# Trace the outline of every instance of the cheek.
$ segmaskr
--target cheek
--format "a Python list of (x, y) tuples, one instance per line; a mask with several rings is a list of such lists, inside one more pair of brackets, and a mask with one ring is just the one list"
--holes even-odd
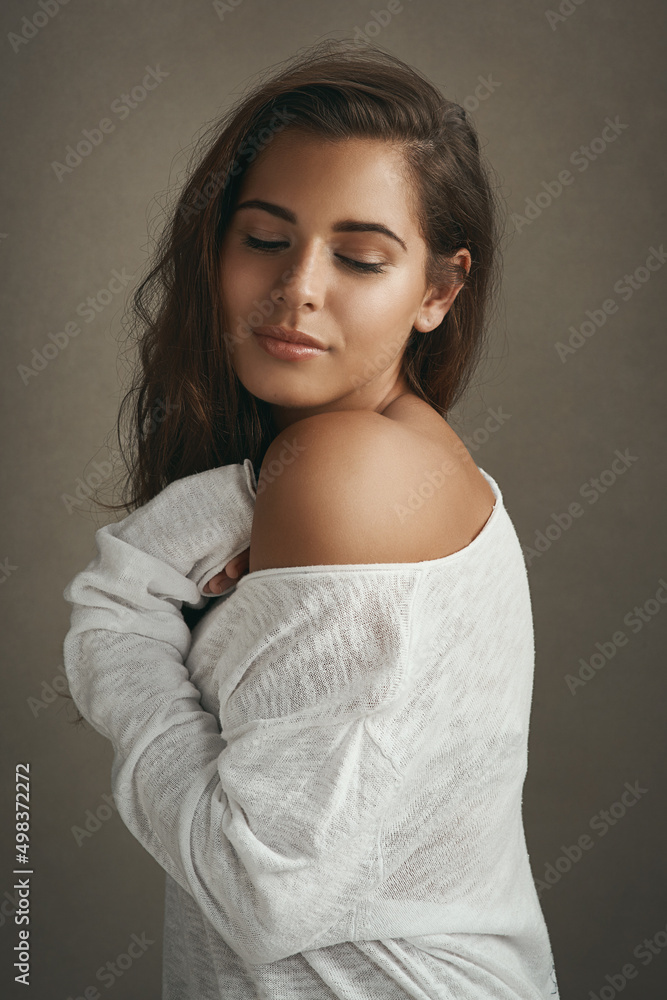
[(229, 334), (236, 337), (243, 335), (244, 325), (248, 322), (249, 316), (257, 309), (253, 304), (253, 299), (261, 298), (258, 283), (253, 278), (253, 272), (251, 268), (243, 266), (232, 258), (226, 260), (220, 269), (219, 274), (221, 286), (225, 328)]
[(370, 347), (397, 336), (407, 337), (418, 305), (414, 282), (403, 276), (393, 279), (359, 282), (360, 287), (340, 296), (338, 301), (341, 312), (344, 316), (347, 328), (355, 333), (355, 342)]
[[(237, 326), (244, 321), (256, 325), (270, 321), (266, 317), (266, 311), (271, 305), (275, 306), (275, 298), (276, 292), (270, 293), (280, 278), (266, 265), (255, 265), (245, 257), (235, 259), (232, 254), (220, 268), (220, 276), (223, 298), (231, 321)], [(258, 315), (258, 303), (263, 313)]]
[(226, 301), (233, 302), (239, 302), (243, 297), (250, 278), (250, 270), (240, 266), (240, 262), (230, 255), (225, 260), (220, 269), (220, 279), (224, 297)]
[(361, 290), (358, 295), (346, 297), (344, 306), (345, 314), (341, 317), (341, 326), (345, 331), (345, 368), (359, 370), (370, 376), (380, 374), (392, 366), (401, 355), (411, 331), (413, 321), (419, 304), (415, 292), (416, 282), (401, 276), (400, 280), (380, 282), (372, 289)]

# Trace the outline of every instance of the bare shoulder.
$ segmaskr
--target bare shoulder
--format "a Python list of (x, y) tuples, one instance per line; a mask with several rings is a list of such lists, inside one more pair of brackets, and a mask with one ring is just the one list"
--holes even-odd
[(446, 556), (469, 543), (489, 516), (493, 501), (481, 487), (491, 490), (462, 444), (457, 448), (452, 439), (439, 440), (415, 420), (363, 410), (331, 412), (296, 421), (274, 439), (266, 453), (260, 472), (250, 545), (249, 572), (275, 567), (365, 563), (414, 562)]

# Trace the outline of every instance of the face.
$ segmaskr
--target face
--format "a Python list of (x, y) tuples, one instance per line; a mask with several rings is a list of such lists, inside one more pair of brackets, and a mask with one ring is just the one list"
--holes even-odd
[[(382, 140), (351, 139), (334, 143), (289, 132), (274, 137), (246, 174), (221, 249), (220, 271), (225, 315), (225, 334), (236, 376), (251, 394), (270, 403), (279, 428), (311, 414), (342, 409), (380, 410), (408, 388), (400, 374), (401, 357), (412, 327), (426, 332), (439, 324), (461, 286), (425, 287), (426, 246), (413, 211), (414, 187), (406, 176), (400, 151)], [(295, 359), (268, 352), (272, 342), (253, 331), (274, 324), (314, 336), (324, 349)], [(471, 258), (466, 250), (460, 252), (460, 261), (468, 268)]]

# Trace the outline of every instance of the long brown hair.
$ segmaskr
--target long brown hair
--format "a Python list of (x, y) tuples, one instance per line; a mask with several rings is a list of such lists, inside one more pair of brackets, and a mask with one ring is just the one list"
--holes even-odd
[[(429, 286), (443, 280), (464, 282), (442, 323), (428, 333), (412, 330), (402, 358), (402, 370), (412, 390), (444, 416), (462, 395), (482, 354), (490, 313), (500, 281), (500, 205), (490, 181), (491, 168), (483, 161), (475, 128), (463, 107), (447, 99), (421, 74), (395, 56), (373, 45), (360, 50), (355, 42), (324, 40), (290, 60), (205, 131), (191, 159), (195, 163), (158, 241), (150, 270), (132, 296), (130, 334), (136, 336), (138, 348), (132, 383), (121, 403), (116, 428), (120, 450), (127, 469), (122, 504), (95, 503), (104, 509), (129, 511), (146, 503), (171, 482), (194, 473), (250, 458), (258, 475), (263, 456), (277, 432), (268, 403), (251, 395), (238, 379), (229, 360), (235, 337), (224, 328), (219, 272), (220, 248), (245, 173), (274, 136), (289, 128), (330, 141), (358, 138), (382, 139), (400, 146), (413, 184), (418, 221), (427, 247), (425, 282)], [(447, 260), (463, 246), (472, 254), (469, 274)], [(190, 628), (201, 613), (182, 608)]]
[[(444, 416), (462, 395), (481, 356), (492, 303), (499, 284), (499, 205), (473, 124), (463, 107), (447, 99), (418, 71), (376, 45), (362, 48), (350, 41), (325, 39), (287, 61), (202, 133), (191, 158), (188, 177), (156, 245), (149, 271), (132, 296), (130, 327), (138, 347), (131, 386), (121, 402), (116, 430), (126, 470), (122, 504), (95, 503), (106, 509), (129, 511), (146, 503), (171, 482), (194, 473), (250, 458), (257, 471), (276, 430), (268, 403), (251, 395), (237, 378), (229, 359), (234, 337), (224, 329), (222, 292), (219, 277), (220, 247), (246, 171), (275, 135), (290, 128), (331, 141), (360, 137), (386, 140), (402, 149), (427, 250), (426, 284), (463, 280), (463, 286), (441, 324), (428, 333), (412, 331), (402, 358), (402, 370), (412, 390)], [(448, 263), (448, 258), (465, 246), (473, 259), (469, 273)]]

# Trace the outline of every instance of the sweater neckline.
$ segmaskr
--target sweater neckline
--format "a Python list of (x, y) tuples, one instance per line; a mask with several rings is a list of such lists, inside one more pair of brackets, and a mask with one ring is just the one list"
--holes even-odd
[(275, 567), (250, 572), (241, 577), (234, 586), (236, 590), (248, 580), (267, 577), (292, 576), (299, 574), (358, 573), (367, 572), (412, 572), (419, 570), (442, 567), (470, 554), (483, 544), (498, 520), (500, 510), (504, 508), (503, 494), (496, 480), (478, 465), (479, 470), (491, 487), (496, 499), (491, 512), (484, 525), (472, 541), (462, 548), (443, 557), (412, 562), (332, 564), (319, 564), (307, 566)]

